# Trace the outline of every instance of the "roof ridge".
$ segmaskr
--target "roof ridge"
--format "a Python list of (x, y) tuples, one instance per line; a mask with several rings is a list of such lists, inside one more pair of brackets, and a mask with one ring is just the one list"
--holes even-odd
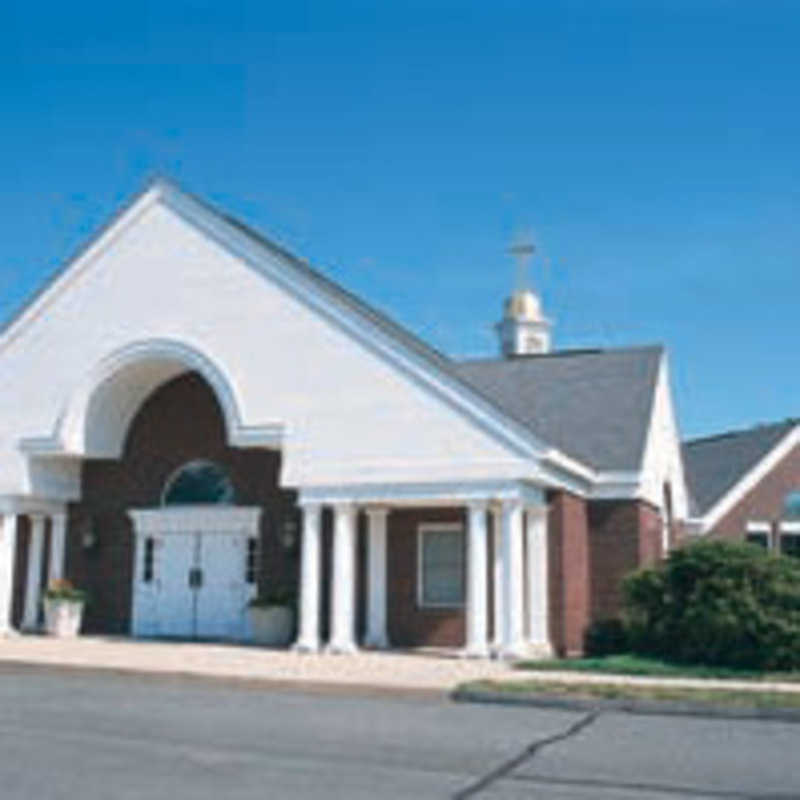
[(561, 357), (566, 358), (593, 355), (608, 355), (637, 352), (663, 352), (666, 347), (662, 344), (648, 344), (606, 348), (607, 347), (577, 348), (553, 351), (546, 353), (537, 353), (516, 355), (510, 357), (500, 356), (468, 358), (454, 361), (455, 365), (490, 364), (503, 364), (522, 363), (540, 361)]

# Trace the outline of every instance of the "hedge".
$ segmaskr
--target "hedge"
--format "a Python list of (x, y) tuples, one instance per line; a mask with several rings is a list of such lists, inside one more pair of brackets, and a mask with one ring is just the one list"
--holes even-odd
[(719, 541), (702, 541), (672, 551), (666, 560), (657, 566), (637, 571), (623, 580), (625, 643), (631, 652), (677, 662), (769, 670), (800, 670), (800, 559), (773, 555), (754, 545)]

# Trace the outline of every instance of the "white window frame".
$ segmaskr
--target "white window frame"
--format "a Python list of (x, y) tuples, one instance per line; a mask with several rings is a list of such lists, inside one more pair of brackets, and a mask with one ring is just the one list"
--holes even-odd
[(432, 603), (424, 601), (424, 584), (423, 580), (424, 574), (424, 555), (423, 538), (427, 532), (460, 532), (464, 538), (465, 568), (467, 555), (466, 550), (466, 528), (464, 524), (459, 522), (423, 522), (418, 525), (417, 532), (417, 607), (421, 609), (434, 610), (454, 610), (466, 608), (466, 575), (463, 576), (464, 594), (464, 600), (457, 603)]

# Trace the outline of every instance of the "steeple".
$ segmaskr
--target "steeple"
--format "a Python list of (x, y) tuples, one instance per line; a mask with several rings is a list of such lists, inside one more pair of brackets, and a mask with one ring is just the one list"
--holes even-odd
[(539, 298), (530, 287), (527, 272), (528, 265), (535, 252), (535, 245), (529, 242), (524, 242), (512, 246), (509, 251), (518, 261), (517, 289), (505, 300), (503, 317), (496, 327), (500, 341), (501, 352), (507, 359), (512, 357), (546, 353), (550, 351), (550, 334), (551, 322), (543, 315)]

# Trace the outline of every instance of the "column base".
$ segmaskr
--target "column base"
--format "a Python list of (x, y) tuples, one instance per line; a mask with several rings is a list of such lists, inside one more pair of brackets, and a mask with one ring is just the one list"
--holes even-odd
[(492, 653), (492, 657), (498, 660), (509, 661), (519, 660), (529, 655), (524, 641), (516, 644), (506, 645), (494, 649)]
[(319, 642), (315, 642), (297, 641), (292, 645), (291, 650), (296, 653), (303, 654), (315, 654), (319, 653), (321, 648)]
[(346, 642), (340, 643), (330, 642), (324, 649), (324, 653), (331, 655), (348, 655), (357, 653), (359, 649), (357, 645), (353, 642)]
[(488, 645), (470, 645), (460, 651), (460, 657), (467, 659), (489, 659), (492, 655), (492, 651)]
[(363, 643), (365, 648), (376, 650), (387, 650), (391, 648), (387, 637), (383, 636), (372, 636), (366, 638)]
[(527, 655), (532, 658), (541, 659), (550, 659), (555, 657), (555, 654), (551, 644), (548, 642), (530, 642), (527, 646)]

